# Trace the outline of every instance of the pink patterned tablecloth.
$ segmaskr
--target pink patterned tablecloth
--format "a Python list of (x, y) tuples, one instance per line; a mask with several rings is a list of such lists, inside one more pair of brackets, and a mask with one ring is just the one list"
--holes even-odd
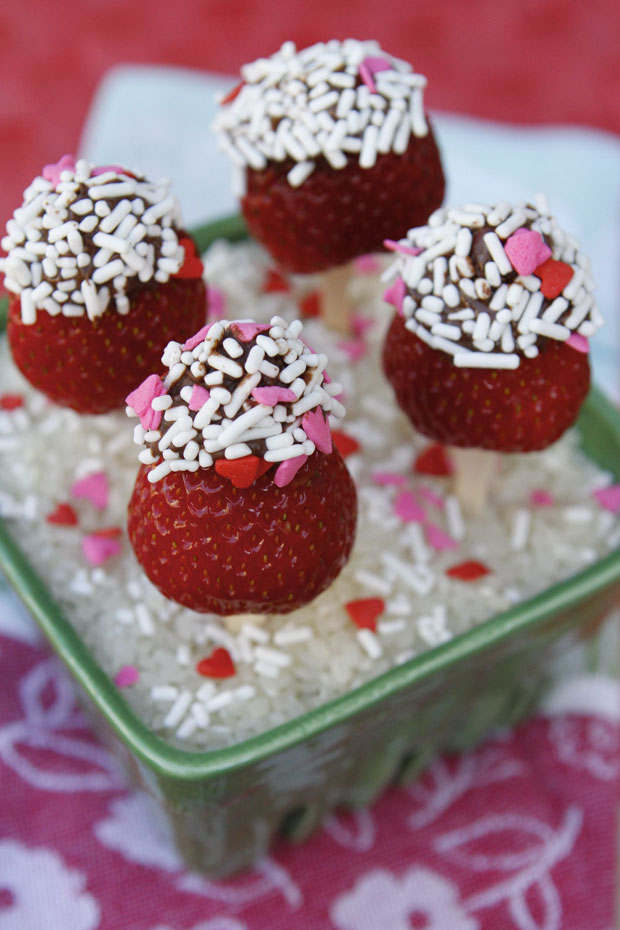
[(75, 703), (73, 687), (58, 661), (33, 643), (5, 637), (0, 642), (4, 681), (0, 715), (0, 782), (6, 803), (0, 803), (0, 929), (5, 930), (389, 930), (609, 930), (614, 926), (615, 821), (619, 770), (618, 726), (613, 714), (557, 714), (532, 720), (515, 731), (500, 733), (475, 752), (436, 760), (424, 777), (409, 789), (392, 789), (369, 811), (332, 817), (322, 832), (298, 848), (281, 844), (250, 873), (236, 879), (214, 882), (184, 870), (151, 799), (128, 789), (112, 757), (97, 743)]

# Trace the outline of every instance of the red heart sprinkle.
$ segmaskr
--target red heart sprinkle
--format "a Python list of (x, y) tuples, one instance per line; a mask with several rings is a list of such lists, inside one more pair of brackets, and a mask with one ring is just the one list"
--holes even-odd
[(180, 269), (173, 277), (186, 279), (191, 278), (198, 278), (202, 277), (203, 269), (203, 265), (201, 260), (197, 253), (195, 245), (192, 239), (188, 237), (183, 237), (179, 240), (179, 244), (183, 247), (185, 252), (183, 265)]
[(123, 531), (120, 526), (112, 526), (104, 528), (96, 530), (94, 533), (90, 534), (99, 538), (108, 539), (113, 539), (117, 538), (122, 535)]
[(333, 443), (340, 453), (343, 458), (345, 458), (354, 453), (360, 450), (361, 447), (358, 441), (344, 432), (337, 430), (332, 430), (331, 436), (332, 436)]
[(450, 476), (453, 472), (453, 467), (446, 453), (445, 447), (437, 443), (429, 446), (417, 457), (414, 466), (414, 473), (438, 476)]
[(78, 517), (73, 507), (68, 503), (59, 503), (55, 510), (50, 513), (46, 516), (46, 522), (54, 525), (69, 526), (75, 526), (78, 522)]
[(467, 582), (476, 580), (490, 573), (491, 570), (483, 563), (473, 560), (469, 560), (454, 565), (446, 570), (446, 576)]
[(318, 291), (312, 291), (301, 300), (299, 302), (300, 315), (305, 318), (315, 318), (320, 316), (320, 295)]
[(211, 655), (200, 660), (196, 665), (196, 671), (201, 675), (205, 677), (222, 679), (231, 677), (236, 674), (235, 666), (228, 650), (222, 647), (218, 647), (213, 651)]
[(534, 274), (541, 279), (542, 283), (540, 288), (541, 292), (545, 298), (552, 300), (559, 296), (572, 278), (574, 273), (572, 267), (563, 261), (559, 261), (549, 258), (535, 269)]
[(237, 459), (229, 460), (223, 458), (215, 460), (215, 469), (217, 473), (229, 479), (236, 488), (246, 488), (251, 486), (253, 482), (263, 475), (272, 467), (273, 463), (267, 462), (262, 458), (252, 455), (247, 455)]
[(385, 603), (383, 599), (379, 598), (366, 598), (345, 603), (345, 608), (354, 624), (361, 629), (369, 629), (375, 632), (377, 627), (377, 619), (383, 612), (385, 608)]
[(283, 292), (290, 292), (290, 284), (280, 272), (273, 268), (268, 268), (265, 279), (262, 285), (262, 289), (264, 293)]
[(220, 102), (220, 106), (224, 106), (232, 102), (238, 95), (246, 82), (241, 81), (234, 87), (224, 96)]
[(24, 405), (24, 398), (18, 394), (11, 394), (7, 393), (0, 396), (0, 409), (7, 411), (11, 411), (20, 408)]

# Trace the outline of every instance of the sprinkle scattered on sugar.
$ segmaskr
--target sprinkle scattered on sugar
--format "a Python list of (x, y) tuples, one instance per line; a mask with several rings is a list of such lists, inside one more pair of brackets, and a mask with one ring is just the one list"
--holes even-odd
[[(37, 566), (61, 606), (113, 681), (122, 673), (116, 684), (146, 723), (170, 742), (194, 749), (225, 746), (289, 719), (467, 630), (489, 616), (575, 572), (620, 543), (619, 495), (612, 478), (579, 457), (573, 434), (536, 456), (537, 468), (531, 469), (531, 456), (508, 456), (495, 492), (488, 521), (463, 517), (451, 490), (450, 464), (444, 449), (415, 436), (393, 405), (378, 364), (385, 314), (378, 281), (366, 275), (355, 282), (357, 306), (376, 324), (362, 332), (368, 354), (361, 363), (351, 362), (317, 319), (307, 319), (303, 330), (309, 344), (326, 353), (347, 397), (348, 415), (343, 430), (333, 432), (334, 441), (342, 444), (360, 490), (360, 528), (352, 560), (332, 587), (306, 608), (284, 618), (255, 618), (235, 630), (213, 617), (195, 614), (165, 600), (142, 575), (123, 536), (105, 534), (123, 524), (126, 504), (136, 471), (135, 446), (124, 414), (87, 418), (54, 407), (25, 386), (8, 361), (0, 366), (0, 391), (22, 394), (22, 407), (0, 411), (0, 462), (3, 472), (0, 511), (9, 518), (26, 551), (36, 554)], [(276, 305), (289, 327), (311, 282), (291, 283), (291, 292), (261, 293), (268, 259), (254, 246), (216, 244), (207, 256), (208, 276), (225, 297), (231, 316), (250, 306), (264, 327), (270, 327)], [(71, 497), (70, 490), (78, 482), (105, 471), (109, 479), (106, 510), (96, 509), (96, 497)], [(98, 533), (98, 539), (120, 543), (123, 551), (94, 566), (81, 554), (82, 537)], [(80, 522), (47, 524), (46, 516), (70, 499)], [(49, 438), (63, 436), (62, 462)], [(97, 490), (97, 478), (85, 488)]]
[(577, 240), (557, 225), (543, 196), (538, 196), (535, 205), (502, 203), (442, 207), (430, 217), (427, 226), (411, 229), (400, 243), (385, 243), (397, 256), (384, 275), (384, 281), (391, 282), (383, 297), (404, 316), (406, 327), (430, 346), (451, 355), (457, 367), (516, 369), (522, 358), (536, 358), (541, 337), (565, 341), (578, 351), (588, 351), (587, 340), (603, 322), (593, 296), (594, 286), (587, 257), (580, 250)]
[(242, 67), (243, 82), (235, 94), (224, 97), (214, 124), (221, 148), (230, 156), (237, 170), (236, 186), (240, 192), (244, 189), (246, 167), (259, 171), (270, 163), (292, 159), (294, 164), (287, 176), (290, 185), (297, 188), (313, 173), (318, 159), (325, 159), (334, 170), (343, 169), (350, 155), (357, 155), (361, 168), (372, 168), (380, 154), (405, 152), (411, 138), (428, 134), (423, 97), (427, 78), (414, 72), (409, 64), (384, 52), (376, 41), (334, 40), (298, 51), (292, 42), (285, 42), (277, 53)]
[(52, 315), (76, 317), (86, 314), (91, 321), (102, 315), (111, 304), (119, 314), (128, 314), (131, 289), (152, 280), (163, 283), (180, 271), (184, 262), (185, 250), (176, 231), (181, 218), (177, 201), (170, 193), (168, 180), (152, 183), (115, 165), (97, 167), (83, 159), (75, 161), (72, 156), (63, 156), (56, 165), (47, 165), (24, 192), (24, 201), (6, 225), (7, 235), (0, 241), (8, 256), (0, 260), (0, 270), (4, 271), (6, 289), (20, 295), (22, 319), (25, 324), (34, 324), (38, 308)]

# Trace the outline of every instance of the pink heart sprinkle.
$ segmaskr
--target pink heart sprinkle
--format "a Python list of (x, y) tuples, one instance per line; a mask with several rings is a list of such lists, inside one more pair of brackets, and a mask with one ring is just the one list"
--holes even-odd
[(393, 505), (393, 511), (403, 522), (412, 522), (423, 523), (426, 518), (426, 513), (416, 500), (413, 494), (409, 491), (402, 491), (396, 498)]
[(89, 475), (84, 478), (74, 482), (70, 489), (72, 496), (78, 499), (87, 499), (97, 509), (101, 511), (105, 510), (108, 504), (109, 488), (106, 474), (103, 472), (97, 472)]
[(344, 342), (338, 343), (337, 348), (345, 354), (353, 362), (357, 362), (365, 356), (367, 352), (367, 347), (365, 342), (361, 339), (354, 339)]
[(414, 257), (422, 253), (423, 249), (405, 244), (391, 239), (385, 239), (383, 242), (384, 247), (388, 250), (398, 252), (407, 255), (414, 256)]
[(207, 294), (208, 300), (208, 316), (213, 321), (221, 320), (226, 317), (226, 312), (227, 302), (226, 297), (220, 289), (209, 285)]
[(372, 475), (373, 482), (382, 486), (399, 486), (405, 483), (407, 480), (406, 476), (397, 473), (387, 472), (374, 472)]
[(398, 277), (391, 286), (384, 291), (383, 298), (385, 301), (395, 307), (399, 315), (402, 316), (403, 310), (403, 301), (406, 294), (406, 286), (403, 279)]
[(386, 59), (379, 57), (367, 56), (361, 63), (359, 69), (359, 73), (362, 80), (369, 88), (371, 93), (375, 93), (376, 87), (373, 78), (376, 73), (383, 70), (389, 70), (393, 67)]
[(364, 337), (366, 332), (372, 329), (374, 325), (374, 321), (358, 313), (353, 313), (351, 319), (351, 327), (353, 332), (357, 337), (362, 338)]
[(330, 428), (328, 422), (320, 408), (315, 408), (304, 415), (302, 419), (302, 427), (310, 440), (314, 443), (318, 450), (326, 454), (332, 453), (332, 441)]
[(513, 267), (519, 274), (526, 275), (532, 274), (536, 268), (550, 257), (552, 252), (549, 246), (545, 244), (541, 235), (538, 231), (526, 229), (522, 227), (510, 236), (503, 247)]
[(200, 385), (196, 384), (193, 388), (191, 397), (188, 406), (191, 411), (199, 411), (205, 403), (209, 400), (210, 392), (205, 388)]
[(60, 176), (63, 171), (67, 170), (74, 171), (76, 166), (75, 157), (70, 154), (66, 154), (61, 157), (57, 163), (49, 164), (42, 169), (42, 176), (56, 187), (60, 181)]
[(115, 685), (120, 688), (130, 686), (136, 683), (139, 679), (139, 671), (134, 665), (123, 665), (114, 678)]
[(280, 402), (286, 403), (295, 401), (298, 397), (292, 389), (276, 386), (268, 386), (264, 387), (257, 387), (250, 394), (258, 403), (273, 407)]
[(615, 514), (620, 512), (620, 484), (614, 484), (594, 491), (594, 496), (603, 508), (610, 511)]
[(377, 258), (373, 253), (359, 256), (353, 260), (354, 267), (357, 272), (363, 274), (373, 274), (379, 272), (381, 268), (381, 265)]
[(118, 540), (111, 538), (102, 536), (95, 533), (83, 537), (82, 542), (82, 550), (85, 557), (90, 564), (94, 566), (99, 566), (112, 557), (121, 551), (121, 544)]
[(439, 527), (433, 524), (427, 524), (426, 529), (426, 539), (429, 545), (438, 552), (445, 550), (449, 550), (458, 548), (458, 542), (448, 535)]
[(133, 409), (135, 413), (140, 419), (141, 424), (146, 431), (159, 428), (162, 417), (162, 411), (153, 410), (151, 406), (153, 399), (166, 393), (164, 385), (160, 377), (156, 373), (147, 377), (138, 388), (131, 392), (126, 398), (126, 404)]
[(444, 509), (444, 499), (439, 495), (435, 493), (432, 489), (425, 485), (420, 485), (417, 489), (418, 498), (421, 499), (432, 506), (438, 509)]
[(308, 456), (302, 455), (283, 461), (278, 467), (274, 476), (274, 483), (281, 488), (289, 484), (307, 460)]
[(198, 332), (191, 337), (181, 346), (184, 351), (191, 351), (205, 339), (213, 323), (208, 323), (201, 328)]
[(577, 332), (573, 332), (566, 341), (566, 344), (570, 346), (575, 350), (584, 354), (588, 354), (590, 348), (589, 341), (585, 336)]
[(554, 501), (553, 495), (549, 492), (543, 489), (534, 489), (530, 495), (530, 501), (533, 506), (538, 507), (548, 507), (553, 505)]
[(127, 170), (122, 166), (115, 164), (108, 164), (110, 165), (105, 165), (94, 167), (91, 172), (91, 177), (95, 177), (108, 172), (113, 172), (120, 175), (127, 175)]
[(250, 342), (260, 333), (268, 332), (270, 328), (270, 324), (259, 324), (252, 322), (234, 322), (231, 327), (232, 330), (242, 342)]

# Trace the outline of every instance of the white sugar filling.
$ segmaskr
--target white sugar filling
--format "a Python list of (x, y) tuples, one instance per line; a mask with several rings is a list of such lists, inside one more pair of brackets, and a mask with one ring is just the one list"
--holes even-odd
[(323, 43), (298, 51), (292, 43), (286, 43), (273, 55), (242, 67), (243, 81), (235, 91), (224, 97), (213, 127), (218, 134), (221, 149), (229, 155), (238, 168), (248, 167), (260, 171), (270, 162), (281, 162), (288, 158), (296, 162), (286, 176), (291, 187), (300, 187), (314, 171), (317, 157), (322, 156), (336, 171), (345, 168), (350, 154), (357, 154), (359, 165), (366, 170), (373, 167), (379, 154), (404, 152), (411, 138), (427, 136), (429, 130), (424, 111), (423, 91), (427, 79), (413, 71), (410, 65), (384, 52), (376, 42), (348, 39)]
[[(154, 280), (163, 283), (181, 270), (185, 252), (179, 242), (177, 231), (182, 225), (178, 204), (169, 191), (169, 180), (154, 183), (115, 167), (103, 172), (85, 160), (79, 160), (61, 172), (62, 180), (53, 182), (41, 177), (35, 178), (24, 193), (24, 202), (7, 224), (7, 235), (1, 240), (8, 257), (0, 259), (0, 269), (5, 275), (7, 288), (20, 296), (23, 322), (28, 325), (35, 323), (37, 310), (71, 317), (85, 313), (93, 320), (102, 315), (110, 305), (123, 315), (129, 310), (127, 291), (138, 282), (145, 283)], [(51, 293), (62, 295), (48, 303)], [(144, 201), (150, 204), (145, 212)]]
[[(140, 571), (124, 533), (121, 553), (96, 570), (85, 561), (81, 546), (84, 534), (123, 525), (137, 466), (132, 424), (122, 413), (88, 418), (52, 405), (28, 387), (1, 348), (0, 392), (23, 394), (26, 404), (16, 411), (0, 411), (1, 513), (67, 616), (112, 680), (125, 664), (139, 670), (138, 682), (122, 689), (123, 696), (149, 727), (173, 744), (194, 750), (227, 746), (297, 716), (466, 631), (512, 604), (572, 575), (620, 544), (620, 516), (602, 508), (592, 492), (613, 483), (613, 478), (579, 454), (574, 432), (540, 454), (504, 456), (486, 519), (465, 517), (451, 491), (450, 479), (412, 473), (413, 462), (429, 443), (415, 434), (395, 406), (379, 365), (384, 329), (389, 319), (377, 279), (359, 274), (349, 294), (357, 312), (374, 322), (365, 335), (368, 353), (358, 365), (336, 348), (343, 336), (327, 332), (318, 320), (307, 320), (301, 337), (318, 352), (330, 355), (330, 373), (347, 397), (347, 419), (338, 428), (361, 443), (362, 451), (347, 458), (358, 484), (360, 512), (358, 534), (352, 558), (330, 589), (306, 607), (285, 616), (256, 618), (234, 633), (218, 618), (188, 611), (162, 597)], [(231, 317), (243, 317), (249, 307), (267, 326), (273, 318), (274, 295), (259, 293), (270, 260), (256, 246), (216, 243), (206, 256), (208, 280), (225, 294)], [(69, 493), (76, 478), (104, 469), (110, 481), (110, 502), (103, 514), (82, 500), (71, 500), (79, 516), (79, 527), (55, 526), (44, 520)], [(279, 329), (301, 339), (294, 321), (300, 299), (316, 284), (309, 279), (278, 298)], [(343, 605), (364, 598), (379, 598), (384, 604), (375, 630), (359, 630)], [(227, 648), (235, 665), (235, 676), (222, 680), (203, 677), (195, 667), (218, 647)], [(395, 513), (395, 500), (404, 489), (414, 493), (426, 512), (427, 523), (405, 522)], [(469, 560), (483, 561), (491, 571), (481, 581), (469, 583), (447, 577), (446, 569)], [(429, 522), (457, 543), (457, 548), (437, 550), (428, 539)], [(220, 386), (212, 412), (221, 412), (234, 395)], [(182, 422), (178, 416), (146, 434), (152, 442), (160, 439), (165, 425)], [(534, 506), (532, 496), (543, 491), (552, 496), (551, 506)], [(170, 365), (182, 365), (183, 349), (167, 353)], [(154, 405), (165, 413), (172, 407), (165, 394)], [(213, 336), (243, 343), (220, 327)], [(381, 472), (398, 483), (380, 483), (372, 478)], [(179, 459), (163, 461), (155, 467), (169, 470)], [(292, 445), (303, 445), (301, 433), (291, 433)], [(213, 462), (202, 446), (198, 457)], [(62, 455), (55, 439), (62, 435)]]
[[(400, 278), (406, 287), (401, 309), (408, 328), (431, 347), (452, 355), (457, 366), (509, 369), (518, 368), (523, 358), (537, 357), (540, 339), (569, 340), (573, 334), (590, 337), (604, 321), (590, 293), (594, 286), (585, 269), (589, 264), (575, 239), (560, 228), (548, 211), (540, 214), (531, 204), (514, 206), (505, 202), (489, 205), (469, 204), (462, 207), (442, 207), (430, 217), (427, 226), (410, 229), (395, 251), (394, 261), (383, 276), (384, 282)], [(550, 258), (566, 277), (567, 283), (547, 287), (537, 270)], [(518, 240), (524, 234), (528, 242), (526, 258)], [(565, 246), (570, 239), (570, 256)], [(423, 250), (412, 256), (411, 249)]]

